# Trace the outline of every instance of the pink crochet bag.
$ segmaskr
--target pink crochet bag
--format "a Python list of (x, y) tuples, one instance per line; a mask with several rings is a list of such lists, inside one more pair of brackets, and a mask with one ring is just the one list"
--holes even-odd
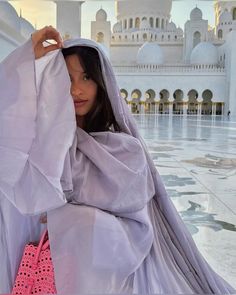
[(48, 233), (46, 229), (42, 236), (38, 245), (31, 243), (26, 245), (24, 251), (16, 279), (12, 292), (12, 294), (56, 294), (56, 290), (54, 276), (54, 271), (50, 253), (50, 248), (49, 244)]

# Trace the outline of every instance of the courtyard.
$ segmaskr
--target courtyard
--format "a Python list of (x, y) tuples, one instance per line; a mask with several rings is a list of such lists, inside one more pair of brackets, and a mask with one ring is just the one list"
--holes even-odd
[(236, 155), (236, 118), (223, 117), (197, 116), (139, 115), (134, 115), (142, 135), (146, 143), (169, 194), (178, 211), (192, 235), (201, 252), (212, 267), (218, 273), (235, 287), (236, 269)]

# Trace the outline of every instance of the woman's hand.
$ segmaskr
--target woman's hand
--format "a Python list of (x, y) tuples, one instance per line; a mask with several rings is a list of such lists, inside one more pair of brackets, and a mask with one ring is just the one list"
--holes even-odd
[[(47, 26), (43, 28), (34, 32), (31, 36), (34, 50), (35, 58), (36, 59), (40, 58), (47, 54), (49, 52), (63, 47), (63, 41), (61, 37), (59, 32), (54, 28), (51, 26)], [(44, 47), (43, 42), (50, 39), (55, 40), (56, 42), (56, 44), (54, 44)]]
[(41, 224), (43, 224), (47, 223), (47, 215), (48, 214), (45, 213), (41, 214), (40, 219), (41, 220), (39, 220)]

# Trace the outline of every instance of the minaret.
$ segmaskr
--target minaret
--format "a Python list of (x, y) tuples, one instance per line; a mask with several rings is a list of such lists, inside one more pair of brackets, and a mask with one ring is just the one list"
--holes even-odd
[(194, 47), (198, 45), (198, 43), (205, 41), (207, 41), (208, 35), (207, 36), (208, 28), (208, 21), (203, 19), (202, 16), (202, 11), (197, 7), (191, 11), (190, 16), (190, 20), (188, 20), (185, 24), (185, 31), (184, 36), (185, 34), (184, 43), (184, 59), (186, 63), (190, 62), (190, 59), (191, 53)]
[(101, 8), (101, 9), (97, 11), (96, 16), (96, 20), (91, 22), (91, 39), (92, 39), (106, 46), (107, 49), (109, 49), (111, 40), (111, 25), (110, 21), (107, 20), (107, 14), (105, 10)]
[(84, 2), (85, 1), (65, 0), (57, 0), (53, 2), (55, 2), (57, 7), (57, 28), (58, 30), (61, 34), (64, 39), (81, 37), (81, 7)]

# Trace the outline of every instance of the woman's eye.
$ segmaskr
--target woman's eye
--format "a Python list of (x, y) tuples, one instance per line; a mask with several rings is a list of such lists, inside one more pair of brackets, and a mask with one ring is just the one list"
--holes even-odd
[(86, 73), (83, 77), (83, 80), (86, 81), (90, 79), (90, 78)]

